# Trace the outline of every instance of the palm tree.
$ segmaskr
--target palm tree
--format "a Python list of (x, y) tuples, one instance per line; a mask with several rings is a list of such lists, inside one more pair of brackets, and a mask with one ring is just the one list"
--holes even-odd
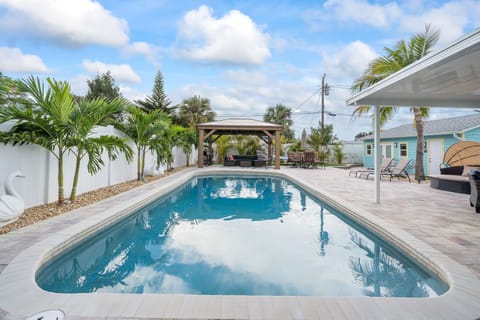
[(291, 109), (281, 104), (278, 104), (274, 107), (268, 107), (264, 115), (264, 121), (266, 122), (278, 124), (283, 126), (281, 133), (282, 136), (286, 137), (288, 141), (292, 141), (294, 138), (294, 133), (291, 127), (293, 125), (293, 121), (291, 118)]
[[(399, 41), (393, 49), (385, 48), (386, 54), (385, 56), (377, 58), (370, 63), (367, 69), (361, 77), (354, 82), (353, 91), (360, 91), (395, 73), (410, 64), (420, 59), (429, 53), (438, 41), (439, 37), (439, 31), (430, 31), (430, 25), (426, 25), (424, 33), (417, 33), (407, 43), (403, 40)], [(415, 106), (410, 108), (414, 115), (414, 122), (417, 133), (416, 164), (415, 167), (415, 178), (419, 181), (425, 178), (423, 163), (423, 147), (424, 119), (429, 117), (429, 108)], [(383, 106), (380, 111), (380, 124), (382, 125), (398, 111), (397, 107)], [(360, 115), (370, 111), (370, 106), (360, 106), (355, 109), (354, 114)]]
[(66, 82), (60, 82), (47, 77), (48, 88), (45, 88), (38, 78), (32, 76), (27, 79), (19, 81), (17, 85), (19, 92), (30, 95), (26, 105), (21, 105), (13, 104), (5, 108), (0, 108), (0, 123), (11, 121), (15, 122), (14, 126), (7, 132), (0, 132), (0, 141), (4, 143), (12, 142), (14, 144), (36, 144), (46, 149), (51, 152), (58, 162), (58, 204), (64, 204), (63, 160), (64, 156), (69, 147), (67, 141), (72, 132), (71, 121), (71, 116), (74, 110), (74, 105), (73, 96), (70, 92), (70, 85)]
[(70, 150), (75, 156), (76, 159), (75, 170), (70, 198), (71, 203), (75, 200), (79, 176), (79, 171), (81, 162), (86, 155), (88, 159), (87, 169), (90, 174), (94, 174), (98, 172), (104, 164), (102, 157), (104, 149), (106, 149), (111, 160), (115, 160), (119, 152), (124, 153), (128, 162), (130, 162), (132, 157), (132, 150), (125, 139), (111, 135), (103, 135), (99, 137), (92, 136), (95, 126), (106, 125), (110, 123), (113, 115), (118, 114), (123, 111), (126, 105), (126, 100), (116, 98), (109, 102), (100, 97), (94, 99), (82, 99), (75, 105), (75, 109), (71, 116), (72, 133), (69, 137), (68, 142)]
[(185, 127), (195, 128), (198, 123), (213, 121), (215, 117), (215, 112), (211, 111), (210, 103), (209, 99), (198, 96), (194, 96), (190, 98), (183, 101), (179, 108), (178, 117), (179, 124)]
[(232, 143), (232, 137), (228, 135), (223, 135), (216, 139), (215, 142), (216, 160), (221, 163), (225, 157), (229, 149), (233, 146)]
[(318, 128), (311, 128), (311, 132), (307, 140), (308, 145), (318, 152), (320, 160), (326, 161), (330, 156), (331, 149), (328, 147), (331, 145), (335, 145), (338, 140), (336, 136), (333, 132), (333, 125), (331, 124), (326, 125), (322, 128), (320, 121)]
[(137, 151), (137, 180), (142, 180), (144, 177), (145, 159), (146, 151), (149, 150), (156, 153), (157, 157), (157, 166), (160, 162), (160, 156), (164, 154), (164, 136), (170, 125), (169, 119), (161, 110), (155, 110), (148, 113), (135, 106), (129, 106), (127, 109), (128, 113), (124, 122), (115, 122), (115, 127), (124, 133), (135, 143)]
[(260, 142), (258, 137), (247, 136), (241, 135), (235, 135), (233, 138), (233, 147), (237, 149), (239, 154), (242, 155), (255, 155), (256, 151), (260, 149)]
[(198, 144), (198, 140), (197, 131), (192, 128), (182, 128), (182, 130), (178, 131), (178, 141), (177, 145), (182, 149), (186, 156), (186, 166), (188, 167), (189, 165), (190, 155), (192, 151), (192, 146)]

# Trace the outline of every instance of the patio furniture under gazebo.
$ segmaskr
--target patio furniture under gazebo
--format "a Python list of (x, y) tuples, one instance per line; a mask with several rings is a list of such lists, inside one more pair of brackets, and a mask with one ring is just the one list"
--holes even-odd
[(257, 136), (268, 145), (267, 155), (268, 159), (272, 159), (272, 145), (275, 140), (275, 160), (274, 169), (280, 169), (280, 149), (281, 145), (280, 138), (280, 133), (282, 129), (282, 125), (274, 124), (251, 119), (241, 118), (232, 118), (206, 123), (201, 123), (197, 125), (199, 132), (198, 168), (203, 168), (204, 164), (204, 152), (203, 154), (204, 143), (206, 142), (210, 145), (216, 141), (221, 135), (252, 135)]

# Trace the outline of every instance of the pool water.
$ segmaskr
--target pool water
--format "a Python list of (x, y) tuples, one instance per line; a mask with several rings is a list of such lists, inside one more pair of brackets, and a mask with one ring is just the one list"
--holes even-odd
[(274, 177), (214, 177), (196, 177), (180, 188), (70, 249), (46, 264), (37, 272), (36, 279), (40, 287), (47, 291), (63, 293), (107, 292), (114, 293), (155, 293), (233, 295), (355, 296), (428, 297), (440, 295), (448, 289), (446, 285), (425, 271), (392, 247), (348, 220), (344, 216), (288, 181)]

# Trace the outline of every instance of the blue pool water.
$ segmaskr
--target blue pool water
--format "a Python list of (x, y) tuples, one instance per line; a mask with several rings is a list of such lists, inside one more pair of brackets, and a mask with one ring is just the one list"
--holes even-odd
[(36, 281), (46, 291), (66, 293), (105, 292), (120, 293), (155, 293), (247, 295), (369, 296), (418, 297), (436, 296), (445, 292), (447, 287), (383, 241), (349, 221), (342, 215), (286, 180), (272, 177), (201, 177), (193, 179), (176, 191), (167, 195), (98, 234), (70, 249), (46, 264), (37, 272)]

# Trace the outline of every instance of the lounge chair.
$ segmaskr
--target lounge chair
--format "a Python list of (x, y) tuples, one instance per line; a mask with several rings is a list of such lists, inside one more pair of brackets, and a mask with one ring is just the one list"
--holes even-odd
[(389, 171), (383, 172), (382, 171), (381, 176), (389, 176), (391, 181), (393, 177), (398, 177), (400, 180), (400, 177), (407, 177), (410, 183), (411, 181), (410, 177), (406, 169), (409, 165), (411, 161), (411, 159), (402, 159), (398, 161), (398, 162), (395, 166), (389, 169)]
[[(374, 169), (373, 168), (357, 167), (356, 168), (352, 168), (349, 172), (349, 176), (353, 173), (355, 173), (355, 177), (359, 177), (358, 176), (359, 173), (361, 177), (363, 175), (361, 174), (366, 174), (368, 180), (368, 175), (374, 173)], [(385, 171), (389, 169), (393, 163), (393, 158), (384, 158), (381, 163), (380, 168), (381, 172)]]

